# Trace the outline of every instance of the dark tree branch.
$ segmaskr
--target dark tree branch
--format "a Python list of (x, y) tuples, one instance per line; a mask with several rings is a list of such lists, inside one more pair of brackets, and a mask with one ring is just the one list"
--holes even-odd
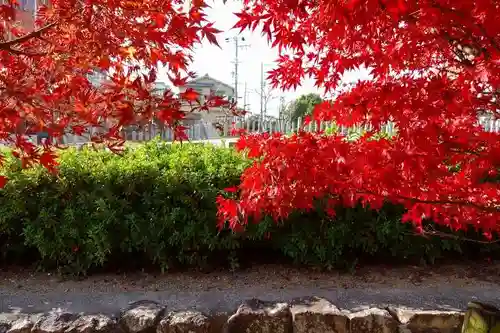
[(486, 241), (475, 239), (470, 238), (448, 233), (435, 230), (432, 226), (429, 226), (425, 227), (422, 234), (425, 236), (436, 236), (442, 238), (447, 238), (462, 241), (477, 243), (484, 244), (488, 244), (499, 243), (500, 239), (492, 240), (491, 241), (487, 240)]
[(13, 39), (9, 41), (3, 42), (0, 43), (0, 50), (4, 50), (15, 54), (26, 55), (42, 55), (40, 54), (34, 54), (11, 48), (14, 46), (22, 43), (34, 38), (41, 38), (42, 33), (50, 29), (58, 24), (58, 22), (54, 22), (39, 29), (29, 33), (23, 36)]
[(40, 53), (38, 52), (33, 52), (35, 53), (23, 51), (11, 48), (7, 51), (17, 55), (32, 56), (42, 56), (48, 54), (45, 52)]
[[(494, 38), (488, 34), (484, 26), (476, 22), (472, 21), (472, 23), (475, 27), (479, 29), (483, 35), (490, 43), (496, 50), (500, 51), (500, 46)], [(456, 15), (462, 19), (468, 19), (464, 13), (451, 8), (446, 8), (435, 2), (433, 2), (434, 6), (439, 9), (446, 12), (455, 14)]]
[(416, 203), (441, 205), (460, 206), (464, 206), (473, 207), (481, 211), (496, 213), (500, 212), (500, 206), (496, 205), (490, 206), (485, 205), (481, 205), (468, 201), (443, 200), (426, 200), (415, 198), (406, 197), (398, 194), (392, 194), (388, 196), (385, 196), (381, 194), (367, 190), (357, 192), (361, 194), (366, 194), (384, 197), (387, 198), (396, 198), (400, 200)]

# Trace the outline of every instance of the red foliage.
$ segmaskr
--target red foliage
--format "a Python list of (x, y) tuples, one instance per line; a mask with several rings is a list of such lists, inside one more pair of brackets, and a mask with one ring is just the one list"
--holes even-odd
[[(204, 103), (200, 103), (197, 94), (190, 90), (176, 97), (169, 89), (161, 96), (155, 95), (152, 88), (157, 76), (157, 64), (161, 63), (168, 71), (168, 76), (175, 85), (180, 86), (193, 76), (188, 70), (192, 55), (190, 50), (204, 38), (216, 44), (215, 34), (219, 32), (205, 18), (203, 11), (207, 6), (203, 0), (190, 1), (191, 5), (189, 11), (182, 1), (160, 0), (50, 0), (48, 6), (41, 6), (34, 24), (22, 21), (30, 16), (18, 10), (19, 2), (12, 0), (0, 5), (0, 65), (0, 140), (15, 146), (17, 155), (26, 166), (36, 163), (41, 163), (52, 171), (55, 167), (53, 150), (55, 143), (66, 133), (80, 135), (91, 126), (98, 129), (92, 137), (92, 141), (107, 143), (110, 150), (119, 151), (122, 143), (120, 132), (124, 126), (148, 124), (153, 116), (175, 129), (175, 138), (186, 139), (185, 131), (180, 122), (187, 111), (204, 110), (207, 103), (230, 106), (229, 101), (209, 96)], [(33, 145), (22, 135), (41, 131), (48, 132), (50, 140), (42, 147)], [(97, 88), (91, 84), (89, 77), (95, 70), (110, 74), (104, 86)], [(1, 186), (6, 181), (2, 177)]]
[[(500, 229), (499, 183), (483, 182), (484, 176), (495, 176), (500, 165), (500, 135), (482, 131), (476, 122), (479, 112), (497, 115), (499, 108), (500, 58), (500, 3), (496, 0), (246, 0), (236, 27), (242, 29), (260, 29), (280, 51), (277, 68), (270, 72), (270, 82), (285, 89), (297, 87), (307, 75), (314, 78), (318, 87), (338, 97), (315, 107), (314, 120), (334, 120), (341, 126), (371, 122), (375, 129), (390, 119), (397, 125), (398, 135), (390, 140), (373, 140), (374, 130), (355, 142), (347, 142), (340, 136), (301, 132), (290, 137), (268, 134), (243, 136), (236, 146), (257, 160), (244, 174), (241, 186), (233, 194), (238, 200), (218, 198), (221, 222), (229, 221), (232, 228), (239, 229), (250, 219), (259, 220), (264, 213), (282, 220), (294, 209), (311, 209), (315, 200), (326, 199), (328, 212), (334, 214), (332, 207), (340, 203), (351, 206), (360, 201), (376, 209), (386, 200), (404, 204), (409, 210), (404, 218), (419, 225), (424, 217), (456, 229), (470, 225), (484, 229), (486, 233)], [(17, 1), (11, 0), (0, 6), (0, 118), (0, 140), (8, 141), (17, 147), (15, 154), (25, 167), (40, 162), (50, 170), (56, 170), (54, 143), (66, 133), (80, 134), (88, 126), (103, 127), (92, 139), (96, 142), (107, 142), (110, 149), (118, 151), (122, 141), (120, 131), (125, 125), (148, 123), (153, 116), (173, 127), (177, 138), (185, 139), (182, 123), (184, 107), (200, 111), (228, 102), (217, 97), (209, 98), (202, 104), (192, 90), (176, 97), (170, 90), (157, 97), (151, 89), (157, 74), (156, 63), (162, 63), (174, 85), (182, 85), (194, 74), (188, 71), (193, 46), (205, 38), (216, 45), (216, 30), (202, 12), (207, 6), (203, 0), (193, 0), (188, 12), (180, 0), (53, 0), (39, 11), (34, 29), (23, 29), (16, 16)], [(372, 70), (373, 79), (342, 91), (339, 80), (345, 71), (365, 66)], [(109, 82), (100, 88), (93, 87), (87, 76), (97, 69), (110, 73)], [(30, 142), (21, 134), (46, 131), (50, 140), (41, 147)], [(0, 176), (0, 186), (8, 180)]]
[[(258, 221), (263, 214), (269, 214), (277, 220), (285, 218), (295, 209), (312, 209), (314, 200), (325, 199), (330, 213), (336, 204), (352, 206), (360, 201), (377, 210), (385, 200), (403, 204), (409, 209), (403, 220), (414, 222), (420, 231), (422, 219), (428, 218), (454, 229), (463, 229), (470, 226), (483, 229), (487, 237), (491, 231), (500, 231), (500, 187), (498, 182), (483, 182), (484, 176), (496, 174), (500, 166), (500, 134), (484, 132), (478, 124), (478, 114), (483, 113), (497, 116), (500, 110), (500, 2), (496, 0), (287, 0), (245, 0), (245, 6), (235, 27), (256, 29), (257, 25), (281, 51), (277, 68), (269, 72), (269, 79), (273, 85), (286, 89), (295, 87), (307, 76), (313, 77), (317, 86), (338, 97), (317, 106), (314, 113), (315, 120), (333, 120), (339, 125), (371, 123), (375, 129), (356, 141), (348, 142), (342, 136), (300, 132), (291, 136), (262, 134), (242, 137), (237, 147), (248, 151), (257, 160), (243, 175), (237, 200), (219, 199), (221, 223), (228, 218), (232, 225), (244, 224), (251, 220)], [(340, 78), (344, 72), (364, 66), (372, 70), (373, 80), (358, 83), (348, 90), (340, 90)], [(396, 124), (399, 133), (393, 139), (374, 139), (373, 135), (380, 125), (390, 120)]]

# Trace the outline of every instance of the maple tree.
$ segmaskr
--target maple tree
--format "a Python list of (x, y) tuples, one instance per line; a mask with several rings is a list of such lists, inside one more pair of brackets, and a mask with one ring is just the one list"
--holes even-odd
[[(186, 139), (185, 130), (181, 122), (187, 112), (208, 110), (212, 106), (224, 106), (232, 109), (233, 105), (222, 97), (210, 96), (201, 103), (197, 93), (191, 89), (176, 95), (169, 88), (160, 96), (153, 90), (158, 71), (158, 64), (162, 64), (174, 86), (182, 86), (194, 75), (188, 68), (192, 58), (192, 48), (204, 39), (217, 45), (215, 34), (219, 32), (205, 17), (204, 10), (207, 6), (203, 0), (191, 0), (188, 8), (184, 1), (158, 0), (51, 0), (37, 11), (33, 27), (23, 21), (18, 1), (9, 0), (0, 5), (0, 110), (0, 140), (13, 146), (15, 156), (20, 159), (25, 167), (39, 162), (50, 170), (54, 170), (57, 164), (54, 148), (65, 134), (81, 135), (91, 126), (97, 128), (90, 138), (93, 142), (104, 143), (113, 151), (120, 151), (123, 143), (120, 132), (124, 126), (148, 123), (153, 117), (173, 128), (177, 139)], [(29, 141), (24, 133), (48, 132), (49, 138), (41, 148)], [(109, 77), (99, 86), (92, 85), (91, 77), (96, 73), (104, 73)]]
[[(264, 133), (242, 136), (237, 145), (256, 161), (243, 173), (240, 188), (228, 189), (226, 195), (218, 197), (220, 227), (227, 222), (231, 228), (239, 230), (251, 221), (258, 222), (265, 213), (278, 221), (284, 219), (294, 210), (313, 210), (313, 204), (321, 199), (329, 215), (334, 215), (336, 205), (353, 206), (360, 202), (376, 210), (386, 201), (406, 206), (407, 211), (402, 220), (414, 222), (417, 231), (431, 233), (422, 222), (428, 219), (456, 230), (471, 227), (481, 229), (487, 238), (500, 229), (500, 185), (494, 180), (500, 167), (500, 134), (485, 132), (478, 123), (478, 115), (498, 116), (500, 106), (500, 2), (491, 0), (246, 0), (235, 27), (242, 29), (260, 29), (280, 52), (277, 67), (269, 72), (269, 81), (284, 89), (295, 88), (307, 77), (313, 78), (317, 86), (338, 97), (323, 102), (314, 108), (313, 121), (332, 120), (339, 125), (370, 124), (374, 127), (354, 142), (347, 141), (340, 134), (310, 133), (303, 131), (290, 136)], [(371, 69), (373, 79), (360, 82), (342, 91), (340, 79), (345, 72), (362, 66)], [(387, 120), (395, 123), (398, 133), (392, 138), (375, 138), (376, 133)]]
[[(345, 141), (343, 136), (301, 132), (291, 136), (264, 134), (243, 136), (238, 143), (256, 162), (242, 174), (242, 182), (232, 195), (218, 197), (220, 221), (238, 230), (250, 220), (258, 221), (264, 213), (281, 220), (297, 209), (312, 209), (315, 200), (324, 200), (328, 213), (333, 215), (336, 204), (351, 206), (361, 202), (377, 209), (386, 201), (403, 204), (409, 209), (404, 219), (414, 222), (419, 229), (424, 218), (458, 229), (471, 226), (483, 229), (487, 237), (500, 228), (499, 183), (485, 180), (497, 176), (500, 159), (499, 134), (484, 132), (477, 123), (478, 114), (496, 115), (499, 108), (500, 52), (499, 3), (495, 0), (244, 0), (244, 8), (238, 15), (237, 29), (260, 29), (280, 51), (277, 68), (270, 72), (271, 83), (284, 89), (295, 88), (309, 75), (327, 92), (339, 95), (314, 107), (314, 121), (333, 120), (339, 125), (370, 123), (374, 128), (354, 142)], [(206, 3), (202, 0), (192, 0), (188, 9), (181, 0), (54, 0), (39, 9), (34, 29), (24, 29), (16, 17), (17, 0), (9, 0), (0, 5), (0, 50), (0, 139), (14, 143), (16, 155), (26, 166), (38, 161), (53, 171), (56, 165), (53, 146), (66, 133), (81, 134), (88, 125), (103, 128), (91, 138), (96, 142), (106, 142), (113, 151), (123, 143), (119, 132), (124, 126), (146, 122), (155, 117), (175, 128), (177, 137), (183, 139), (182, 106), (200, 110), (229, 102), (219, 98), (208, 98), (202, 105), (192, 90), (176, 96), (170, 89), (161, 96), (154, 95), (151, 88), (156, 78), (158, 62), (163, 63), (174, 86), (182, 85), (195, 74), (188, 71), (194, 46), (204, 38), (215, 44), (217, 30), (205, 17)], [(373, 78), (342, 91), (339, 80), (343, 73), (364, 65), (372, 70)], [(373, 137), (381, 124), (389, 120), (397, 125), (398, 135), (390, 139)], [(48, 131), (50, 139), (41, 148), (29, 142), (22, 133)], [(109, 73), (109, 80), (102, 87), (94, 87), (88, 77), (96, 70)], [(1, 177), (0, 186), (7, 180)]]

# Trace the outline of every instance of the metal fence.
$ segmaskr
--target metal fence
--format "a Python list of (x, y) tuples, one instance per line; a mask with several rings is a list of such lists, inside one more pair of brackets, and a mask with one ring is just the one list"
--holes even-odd
[[(320, 124), (312, 122), (305, 126), (301, 119), (293, 122), (286, 120), (268, 120), (261, 122), (259, 120), (245, 119), (232, 123), (211, 123), (203, 121), (198, 121), (187, 126), (186, 134), (189, 140), (194, 141), (201, 141), (206, 140), (210, 141), (234, 138), (238, 137), (238, 129), (244, 130), (249, 133), (265, 132), (276, 133), (274, 132), (288, 133), (292, 133), (296, 132), (301, 128), (306, 131), (312, 132), (313, 131), (333, 129), (336, 126), (331, 122), (321, 122)], [(173, 141), (174, 134), (171, 128), (159, 128), (152, 125), (145, 128), (129, 130), (123, 131), (122, 135), (127, 141), (138, 142), (148, 141), (156, 137), (164, 141)], [(63, 140), (65, 144), (77, 144), (84, 143), (89, 141), (89, 135), (79, 136), (67, 134)], [(348, 128), (342, 126), (338, 130), (344, 134), (356, 129), (362, 129), (369, 130), (368, 126)], [(394, 133), (394, 126), (391, 122), (382, 127), (382, 131), (389, 133)]]
[[(279, 132), (289, 134), (296, 132), (301, 128), (306, 131), (331, 130), (336, 129), (344, 135), (355, 132), (360, 132), (364, 130), (371, 130), (371, 126), (367, 125), (359, 126), (355, 126), (350, 128), (344, 127), (336, 128), (334, 123), (330, 122), (311, 122), (305, 126), (302, 119), (292, 122), (288, 120), (278, 119), (268, 119), (262, 122), (257, 119), (241, 119), (233, 123), (225, 122), (212, 123), (201, 120), (193, 122), (187, 126), (186, 133), (190, 141), (203, 141), (216, 142), (220, 140), (232, 141), (239, 136), (233, 129), (242, 129), (249, 133), (262, 132)], [(143, 128), (126, 130), (122, 132), (123, 137), (128, 141), (135, 142), (145, 142), (157, 137), (164, 141), (170, 142), (174, 140), (174, 135), (172, 129), (168, 128), (160, 128), (154, 125)], [(90, 136), (98, 129), (90, 128), (87, 135), (78, 136), (70, 134), (65, 135), (62, 139), (62, 144), (73, 145), (85, 144), (90, 141)], [(480, 117), (479, 122), (485, 131), (490, 132), (500, 133), (500, 119), (494, 119), (487, 117)], [(381, 131), (391, 135), (396, 134), (397, 130), (395, 124), (390, 122), (381, 127)], [(31, 142), (40, 144), (41, 139), (34, 135), (27, 136)], [(0, 146), (8, 144), (0, 142)]]

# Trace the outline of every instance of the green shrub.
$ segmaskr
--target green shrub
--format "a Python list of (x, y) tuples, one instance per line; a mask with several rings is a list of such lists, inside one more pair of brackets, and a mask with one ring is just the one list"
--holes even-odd
[(211, 252), (230, 249), (237, 245), (230, 237), (221, 238), (217, 233), (215, 216), (216, 212), (215, 199), (221, 189), (236, 184), (247, 162), (232, 150), (205, 146), (201, 147), (190, 145), (160, 145), (154, 142), (119, 156), (102, 151), (85, 150), (81, 151), (69, 150), (60, 153), (60, 172), (56, 175), (50, 174), (40, 167), (22, 171), (12, 159), (4, 170), (11, 181), (0, 193), (0, 231), (4, 256), (23, 256), (21, 252), (30, 248), (36, 248), (45, 267), (57, 267), (72, 272), (85, 272), (89, 269), (105, 265), (111, 255), (140, 253), (146, 259), (164, 269), (175, 263), (198, 264)]
[[(376, 259), (388, 262), (414, 260), (429, 262), (463, 252), (473, 252), (478, 250), (455, 239), (426, 238), (415, 236), (410, 225), (400, 223), (402, 208), (388, 205), (378, 213), (359, 207), (348, 209), (339, 208), (337, 219), (329, 220), (319, 207), (315, 212), (293, 214), (287, 222), (278, 225), (266, 218), (262, 223), (250, 225), (244, 234), (236, 235), (229, 231), (219, 232), (216, 228), (216, 211), (215, 198), (224, 188), (237, 185), (243, 170), (250, 162), (232, 149), (201, 145), (181, 144), (169, 145), (153, 141), (133, 149), (129, 149), (121, 156), (102, 151), (68, 149), (61, 152), (59, 173), (54, 175), (39, 167), (23, 171), (16, 160), (9, 158), (2, 171), (11, 179), (4, 189), (0, 190), (0, 248), (3, 260), (13, 262), (37, 262), (45, 269), (59, 269), (62, 273), (82, 274), (105, 267), (151, 266), (166, 270), (175, 267), (207, 267), (214, 264), (237, 265), (238, 259), (252, 253), (291, 259), (297, 263), (329, 268), (338, 267), (353, 267), (359, 260)], [(493, 246), (482, 246), (481, 251), (497, 251)]]

